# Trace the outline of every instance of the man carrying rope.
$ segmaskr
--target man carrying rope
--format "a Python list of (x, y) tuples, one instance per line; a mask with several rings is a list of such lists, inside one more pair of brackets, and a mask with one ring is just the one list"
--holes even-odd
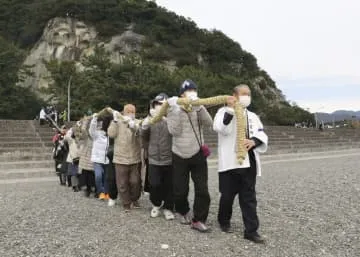
[[(241, 210), (245, 229), (244, 234), (244, 238), (257, 243), (263, 243), (264, 241), (257, 232), (259, 226), (259, 222), (256, 209), (257, 204), (255, 188), (256, 180), (256, 174), (261, 175), (261, 170), (259, 154), (266, 152), (267, 148), (268, 137), (263, 130), (263, 126), (259, 118), (255, 113), (251, 112), (246, 109), (251, 104), (250, 90), (247, 85), (240, 85), (234, 88), (233, 97), (228, 98), (227, 107), (220, 108), (215, 116), (213, 128), (218, 134), (218, 156), (219, 188), (221, 195), (218, 216), (218, 221), (223, 232), (230, 233), (231, 229), (230, 222), (232, 214), (232, 207), (235, 196), (238, 195)], [(236, 154), (236, 132), (237, 126), (234, 108), (237, 101), (245, 108), (244, 113), (246, 121), (246, 138), (243, 143), (246, 149), (247, 153), (244, 161), (240, 164), (237, 159)]]
[[(182, 215), (182, 224), (191, 224), (191, 228), (206, 233), (209, 229), (205, 224), (208, 216), (210, 203), (210, 197), (208, 189), (208, 181), (207, 150), (204, 146), (202, 129), (206, 126), (210, 127), (212, 124), (212, 118), (204, 106), (194, 106), (190, 109), (183, 108), (177, 104), (178, 97), (173, 97), (167, 100), (170, 108), (167, 118), (168, 129), (173, 138), (172, 146), (173, 158), (173, 163), (174, 199), (176, 211)], [(197, 94), (197, 86), (192, 80), (185, 80), (180, 88), (179, 96), (182, 98), (186, 97), (193, 100), (198, 99)], [(191, 218), (188, 199), (190, 174), (194, 183), (195, 195), (193, 210), (193, 217)]]

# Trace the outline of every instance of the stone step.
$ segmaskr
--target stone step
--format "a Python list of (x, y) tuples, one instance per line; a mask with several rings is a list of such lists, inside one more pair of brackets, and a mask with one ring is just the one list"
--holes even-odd
[(11, 137), (36, 137), (37, 135), (37, 133), (35, 132), (25, 132), (27, 133), (13, 132), (5, 133), (0, 131), (0, 138)]
[(27, 137), (0, 137), (0, 141), (1, 143), (6, 142), (32, 142), (38, 140), (40, 140), (40, 137), (29, 136)]
[(0, 150), (0, 156), (8, 154), (16, 153), (20, 152), (27, 152), (42, 153), (49, 153), (53, 150), (52, 149), (51, 147), (20, 147), (22, 148), (16, 147), (1, 147)]
[[(303, 158), (317, 156), (321, 157), (322, 156), (340, 155), (353, 154), (359, 154), (360, 152), (360, 147), (356, 148), (350, 149), (340, 149), (334, 150), (322, 149), (318, 149), (315, 151), (309, 151), (312, 149), (305, 149), (308, 150), (308, 151), (300, 152), (287, 153), (273, 154), (265, 154), (267, 155), (262, 154), (260, 158), (264, 162), (268, 161), (277, 160), (282, 160), (299, 158)], [(208, 165), (209, 169), (216, 169), (218, 160), (216, 155), (211, 155), (211, 156), (208, 160)]]
[(53, 168), (33, 168), (29, 169), (20, 169), (4, 170), (0, 170), (0, 179), (14, 179), (29, 178), (33, 178), (37, 177), (39, 178), (43, 177), (56, 176), (55, 169)]
[(35, 161), (16, 161), (10, 162), (12, 161), (6, 162), (0, 162), (0, 170), (23, 169), (27, 169), (42, 168), (47, 168), (49, 169), (54, 167), (55, 166), (54, 161), (48, 160), (37, 160)]
[(21, 161), (43, 161), (47, 160), (48, 161), (53, 160), (52, 157), (52, 152), (45, 152), (41, 154), (40, 154), (37, 152), (33, 152), (29, 151), (31, 152), (22, 152), (6, 154), (0, 155), (0, 163), (5, 162), (9, 162), (16, 161), (20, 162)]
[(5, 147), (16, 147), (20, 148), (25, 147), (41, 147), (45, 145), (47, 147), (51, 147), (53, 145), (52, 142), (44, 142), (44, 143), (39, 140), (40, 141), (22, 142), (1, 142), (0, 140), (0, 148)]
[(269, 145), (269, 149), (279, 149), (298, 148), (310, 148), (308, 149), (314, 148), (325, 147), (329, 148), (341, 146), (348, 146), (349, 148), (352, 146), (360, 146), (360, 143), (353, 142), (336, 142), (334, 143), (312, 143), (294, 144), (286, 144), (280, 145), (282, 144), (276, 145)]
[[(339, 151), (360, 150), (360, 144), (351, 145), (343, 146), (345, 145), (339, 146), (334, 146), (330, 147), (326, 146), (307, 148), (305, 147), (298, 147), (291, 148), (291, 147), (279, 149), (269, 147), (268, 151), (265, 153), (261, 155), (264, 156), (268, 156), (289, 154), (302, 153), (300, 154), (308, 153), (310, 154), (316, 152), (328, 152)], [(217, 156), (217, 149), (216, 147), (214, 148), (210, 148), (211, 152), (211, 158), (216, 158)]]

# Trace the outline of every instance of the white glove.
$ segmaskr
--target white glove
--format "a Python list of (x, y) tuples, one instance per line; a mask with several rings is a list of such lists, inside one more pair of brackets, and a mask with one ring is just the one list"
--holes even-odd
[(142, 129), (144, 130), (148, 129), (150, 124), (150, 120), (148, 116), (147, 118), (144, 119), (142, 123)]
[(129, 126), (129, 128), (134, 129), (135, 127), (135, 121), (134, 120), (130, 120), (128, 124)]
[(118, 111), (113, 111), (113, 117), (114, 121), (118, 121), (119, 113)]
[(179, 105), (177, 103), (178, 97), (172, 97), (167, 100), (167, 101), (170, 107), (175, 108), (179, 107)]
[(128, 122), (132, 120), (131, 119), (130, 117), (125, 115), (124, 117), (123, 115), (123, 118), (124, 122)]
[(92, 116), (92, 118), (97, 118), (97, 113), (94, 113)]

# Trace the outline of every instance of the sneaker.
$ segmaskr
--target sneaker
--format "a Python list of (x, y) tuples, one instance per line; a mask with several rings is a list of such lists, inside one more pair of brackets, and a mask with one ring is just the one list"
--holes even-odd
[(110, 198), (109, 194), (105, 194), (105, 200), (109, 200)]
[(175, 219), (175, 217), (172, 211), (165, 209), (163, 212), (164, 215), (166, 220), (171, 220)]
[(155, 218), (159, 216), (160, 214), (160, 207), (154, 206), (151, 211), (151, 215), (149, 215), (153, 218)]
[(116, 202), (116, 201), (110, 198), (108, 201), (108, 206), (111, 207), (115, 206)]
[(190, 213), (188, 213), (184, 215), (181, 217), (181, 219), (180, 223), (184, 225), (190, 225), (191, 223), (191, 218)]
[(204, 233), (209, 231), (209, 228), (203, 223), (199, 221), (195, 222), (192, 222), (191, 224), (191, 228), (200, 232)]
[(105, 200), (105, 194), (104, 193), (100, 193), (99, 196), (100, 201), (101, 200)]

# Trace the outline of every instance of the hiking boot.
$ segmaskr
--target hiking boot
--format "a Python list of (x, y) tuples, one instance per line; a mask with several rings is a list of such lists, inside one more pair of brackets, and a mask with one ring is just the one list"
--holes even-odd
[(105, 194), (105, 200), (109, 200), (110, 198), (109, 194)]

